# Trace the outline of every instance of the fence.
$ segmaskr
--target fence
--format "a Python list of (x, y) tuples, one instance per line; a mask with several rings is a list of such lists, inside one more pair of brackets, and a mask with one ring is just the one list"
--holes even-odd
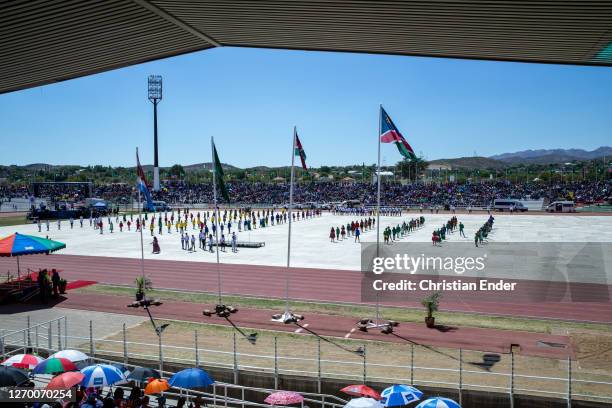
[[(363, 357), (348, 352), (308, 335), (278, 335), (262, 333), (254, 347), (233, 331), (217, 328), (214, 336), (206, 335), (205, 329), (191, 330), (173, 323), (159, 338), (147, 324), (128, 329), (125, 324), (120, 332), (110, 335), (90, 320), (88, 333), (70, 333), (66, 316), (60, 318), (31, 326), (29, 318), (24, 329), (8, 332), (0, 332), (0, 350), (4, 356), (20, 351), (45, 349), (51, 352), (68, 347), (81, 350), (93, 357), (111, 358), (127, 364), (130, 359), (149, 360), (164, 372), (164, 364), (176, 363), (188, 365), (223, 368), (233, 371), (236, 384), (239, 372), (258, 372), (272, 375), (277, 389), (281, 375), (297, 375), (306, 376), (317, 382), (320, 393), (322, 381), (328, 378), (363, 382), (398, 383), (449, 388), (460, 390), (480, 390), (507, 394), (512, 402), (515, 393), (564, 398), (570, 407), (572, 400), (579, 399), (612, 403), (612, 373), (582, 372), (571, 359), (562, 360), (524, 356), (516, 353), (500, 354), (469, 350), (435, 348), (416, 344), (371, 342), (362, 345), (356, 341), (336, 340), (352, 347), (358, 345), (363, 348)], [(96, 335), (104, 332), (104, 337)]]

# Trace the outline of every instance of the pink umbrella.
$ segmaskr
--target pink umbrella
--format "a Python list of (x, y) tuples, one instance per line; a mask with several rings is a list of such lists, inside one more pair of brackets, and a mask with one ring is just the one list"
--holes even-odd
[(296, 392), (286, 391), (280, 391), (271, 394), (263, 401), (271, 405), (288, 405), (300, 403), (304, 402), (304, 397), (300, 394)]

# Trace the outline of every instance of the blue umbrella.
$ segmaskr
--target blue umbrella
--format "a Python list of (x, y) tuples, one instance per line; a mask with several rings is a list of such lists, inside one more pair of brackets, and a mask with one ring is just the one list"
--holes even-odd
[(172, 387), (177, 387), (189, 389), (206, 387), (214, 383), (214, 381), (207, 372), (201, 369), (197, 368), (189, 368), (181, 371), (175, 374), (168, 380), (168, 384)]
[(386, 388), (381, 394), (383, 405), (386, 407), (390, 407), (403, 406), (415, 401), (419, 400), (424, 394), (419, 390), (417, 388), (405, 385), (393, 385), (393, 386)]
[(126, 379), (125, 375), (117, 368), (108, 364), (95, 364), (97, 365), (88, 366), (79, 371), (85, 376), (80, 384), (86, 387), (100, 387), (109, 386), (121, 381), (125, 381)]
[(415, 408), (462, 408), (459, 404), (452, 400), (447, 398), (438, 397), (434, 397), (426, 400), (417, 405)]

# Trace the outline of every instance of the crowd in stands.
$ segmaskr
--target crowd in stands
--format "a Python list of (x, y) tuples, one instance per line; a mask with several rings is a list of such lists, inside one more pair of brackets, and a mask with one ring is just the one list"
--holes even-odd
[[(488, 206), (496, 199), (512, 198), (517, 199), (546, 199), (550, 201), (570, 199), (580, 203), (600, 202), (611, 197), (612, 181), (594, 181), (569, 182), (550, 184), (543, 182), (531, 182), (511, 183), (507, 181), (494, 181), (478, 183), (454, 183), (434, 184), (414, 183), (410, 184), (386, 183), (381, 188), (381, 201), (388, 207), (409, 205), (416, 206)], [(357, 200), (365, 207), (376, 205), (377, 189), (375, 184), (365, 183), (313, 183), (296, 184), (294, 190), (294, 202), (299, 203), (315, 202), (324, 203)], [(227, 182), (232, 204), (286, 204), (289, 200), (289, 187), (285, 184), (238, 182)], [(154, 199), (164, 201), (170, 204), (196, 204), (213, 202), (212, 184), (181, 184), (165, 187), (161, 190), (153, 193)], [(127, 184), (94, 185), (92, 196), (116, 202), (126, 202), (137, 197), (134, 186)], [(49, 185), (40, 190), (40, 198), (51, 199), (81, 198), (86, 196), (86, 185)], [(5, 201), (11, 197), (29, 197), (32, 193), (29, 188), (16, 186), (0, 186), (0, 199)]]

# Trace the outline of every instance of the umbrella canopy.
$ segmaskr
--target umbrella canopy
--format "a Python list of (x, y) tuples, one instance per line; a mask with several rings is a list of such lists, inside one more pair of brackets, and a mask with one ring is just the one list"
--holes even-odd
[(15, 256), (35, 254), (47, 254), (67, 247), (64, 243), (34, 236), (33, 236), (16, 233), (7, 237), (0, 239), (0, 256)]
[(369, 397), (373, 398), (377, 400), (381, 399), (381, 395), (372, 388), (362, 384), (358, 385), (350, 385), (341, 389), (340, 391), (345, 393), (349, 395), (361, 397)]
[(296, 392), (288, 391), (280, 391), (271, 394), (263, 401), (271, 405), (288, 405), (300, 403), (304, 401), (304, 397), (300, 394)]
[(361, 397), (363, 398), (356, 398), (349, 401), (343, 408), (383, 408), (383, 404), (373, 398)]
[(81, 373), (85, 375), (80, 385), (87, 387), (100, 387), (109, 386), (126, 379), (124, 375), (120, 370), (113, 366), (108, 364), (98, 364), (90, 366), (81, 369)]
[(77, 372), (66, 372), (52, 378), (50, 382), (47, 384), (46, 389), (66, 389), (71, 388), (81, 383), (84, 377), (84, 374)]
[(30, 369), (34, 368), (38, 364), (43, 361), (43, 359), (34, 355), (30, 354), (17, 354), (3, 361), (1, 364), (7, 366), (12, 366), (17, 368)]
[(149, 382), (145, 388), (144, 394), (155, 394), (160, 393), (169, 389), (170, 387), (167, 380), (165, 379), (154, 379), (153, 381)]
[(32, 371), (33, 374), (50, 374), (61, 373), (74, 370), (78, 370), (77, 369), (76, 365), (69, 360), (65, 358), (58, 358), (50, 357), (37, 365)]
[(87, 355), (77, 350), (67, 349), (66, 350), (62, 350), (55, 353), (51, 356), (50, 357), (60, 358), (64, 358), (69, 360), (72, 362), (76, 362), (90, 359)]
[[(130, 374), (130, 370), (124, 365), (120, 363), (112, 363), (111, 365), (119, 369), (126, 377)], [(83, 368), (85, 367), (80, 367)]]
[(460, 405), (453, 400), (446, 398), (439, 397), (435, 397), (426, 400), (417, 405), (415, 408), (461, 408)]
[(18, 386), (29, 380), (28, 375), (22, 370), (14, 367), (8, 366), (0, 366), (0, 387)]
[(157, 379), (161, 377), (157, 371), (150, 368), (142, 367), (135, 367), (127, 377), (128, 380), (132, 380), (141, 382), (145, 382), (148, 378), (152, 378)]
[(419, 390), (417, 388), (406, 385), (393, 385), (393, 386), (386, 388), (381, 394), (383, 404), (385, 407), (389, 407), (402, 406), (418, 400), (423, 396), (423, 393)]
[(208, 386), (214, 383), (214, 381), (207, 372), (201, 369), (197, 368), (189, 368), (181, 371), (175, 374), (168, 380), (168, 384), (173, 387), (178, 387), (190, 389), (195, 388), (199, 388)]

